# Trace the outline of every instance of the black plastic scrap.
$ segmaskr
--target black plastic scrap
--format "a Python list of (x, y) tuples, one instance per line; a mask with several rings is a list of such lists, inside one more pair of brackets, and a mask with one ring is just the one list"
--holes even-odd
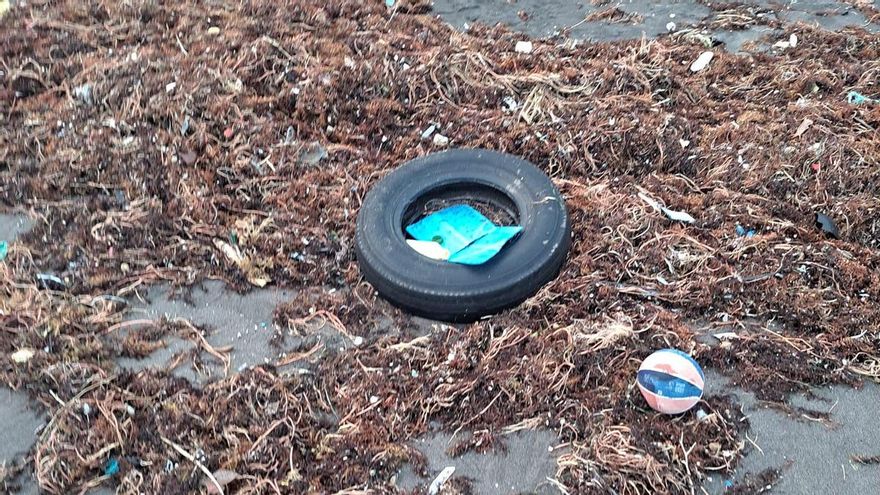
[(833, 219), (826, 215), (822, 213), (817, 213), (815, 222), (817, 227), (821, 229), (826, 234), (836, 239), (839, 239), (839, 230), (836, 224)]

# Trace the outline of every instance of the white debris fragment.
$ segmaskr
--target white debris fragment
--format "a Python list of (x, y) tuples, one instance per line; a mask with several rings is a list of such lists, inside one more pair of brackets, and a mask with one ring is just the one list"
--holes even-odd
[(525, 54), (530, 54), (533, 50), (533, 46), (532, 42), (528, 41), (518, 41), (515, 46), (515, 52)]
[(663, 206), (658, 202), (641, 192), (637, 195), (644, 201), (657, 211), (664, 213), (669, 218), (674, 221), (677, 221), (685, 223), (693, 223), (697, 221), (692, 216), (685, 212), (672, 210)]
[(714, 53), (710, 51), (703, 52), (691, 65), (689, 69), (693, 72), (698, 72), (706, 68), (714, 57)]
[(789, 45), (793, 48), (797, 46), (798, 42), (798, 38), (796, 34), (792, 33), (789, 38)]
[(453, 474), (455, 470), (455, 466), (448, 466), (442, 470), (429, 486), (429, 490), (428, 491), (429, 495), (437, 495), (444, 484), (450, 479)]
[(25, 363), (31, 359), (34, 355), (34, 351), (29, 348), (23, 348), (10, 355), (13, 362), (21, 364)]
[(449, 138), (439, 133), (434, 135), (433, 140), (433, 144), (436, 146), (440, 147), (444, 147), (448, 145), (449, 143)]
[(666, 28), (668, 32), (672, 32), (675, 31), (676, 27), (677, 27), (675, 22), (669, 22), (666, 24)]
[(504, 110), (510, 112), (515, 112), (519, 108), (519, 104), (517, 102), (513, 97), (509, 96), (505, 96), (502, 100), (504, 106)]
[(173, 92), (176, 87), (177, 83), (175, 82), (171, 82), (167, 84), (166, 85), (165, 89), (167, 93)]
[(690, 140), (680, 139), (679, 142), (681, 146), (683, 149), (688, 147), (690, 143)]
[(428, 140), (436, 130), (436, 125), (432, 124), (429, 127), (424, 130), (421, 134), (421, 139), (424, 140)]
[(805, 133), (814, 122), (812, 119), (805, 118), (802, 122), (797, 129), (795, 133), (795, 137), (799, 137)]
[(450, 252), (438, 243), (433, 241), (422, 241), (411, 239), (407, 239), (407, 242), (410, 247), (420, 254), (431, 259), (444, 261), (448, 259), (450, 255)]

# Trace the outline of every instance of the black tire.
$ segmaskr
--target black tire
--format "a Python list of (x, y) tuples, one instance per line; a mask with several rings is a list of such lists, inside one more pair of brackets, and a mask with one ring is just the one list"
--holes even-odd
[[(365, 279), (384, 297), (397, 306), (417, 315), (444, 321), (465, 322), (515, 306), (534, 294), (546, 283), (556, 277), (566, 257), (571, 241), (570, 226), (563, 198), (547, 176), (532, 164), (514, 156), (486, 150), (460, 149), (434, 154), (408, 162), (389, 174), (369, 191), (358, 214), (355, 245), (358, 262)], [(404, 227), (418, 216), (428, 199), (440, 197), (447, 200), (472, 199), (489, 202), (511, 213), (523, 228), (519, 236), (511, 241), (494, 257), (483, 265), (471, 266), (433, 260), (419, 254), (405, 242)]]

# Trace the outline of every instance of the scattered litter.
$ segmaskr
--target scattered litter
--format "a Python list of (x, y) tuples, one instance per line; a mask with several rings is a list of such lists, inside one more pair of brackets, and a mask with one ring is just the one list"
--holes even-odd
[(172, 92), (176, 88), (177, 84), (176, 82), (171, 82), (167, 84), (166, 83), (165, 89), (166, 93), (168, 93)]
[(700, 71), (706, 68), (714, 57), (714, 53), (710, 51), (704, 51), (690, 66), (690, 71), (695, 73)]
[(406, 227), (406, 232), (415, 239), (406, 240), (410, 246), (418, 252), (432, 259), (443, 260), (466, 265), (478, 265), (484, 263), (496, 255), (502, 247), (523, 229), (519, 226), (497, 226), (470, 205), (455, 205), (433, 213)]
[(724, 481), (724, 485), (725, 489), (732, 488), (734, 485), (733, 481), (728, 479)]
[(790, 48), (795, 48), (798, 42), (798, 38), (796, 34), (791, 34), (787, 40), (781, 40), (775, 43), (773, 46), (778, 49), (783, 50)]
[(725, 340), (738, 339), (739, 335), (734, 332), (719, 332), (721, 333), (716, 333), (712, 336), (719, 340)]
[(856, 91), (851, 91), (847, 93), (847, 102), (852, 105), (856, 105), (869, 104), (873, 103), (878, 100), (866, 96)]
[(821, 169), (821, 164), (817, 162), (814, 162), (811, 166), (811, 168), (813, 171), (818, 173)]
[(0, 241), (0, 261), (3, 261), (8, 255), (9, 250), (8, 243), (7, 241)]
[(395, 0), (385, 0), (385, 3), (386, 7), (391, 8), (394, 6), (395, 2)]
[(739, 236), (749, 238), (753, 237), (757, 232), (752, 228), (747, 229), (738, 224), (737, 224), (735, 228), (736, 234)]
[(816, 226), (822, 230), (826, 234), (836, 239), (839, 239), (839, 230), (836, 224), (833, 219), (826, 215), (822, 213), (817, 213), (815, 218)]
[(217, 26), (213, 26), (208, 29), (207, 33), (210, 35), (214, 36), (219, 35), (221, 31), (219, 27)]
[(430, 138), (435, 131), (436, 129), (436, 125), (432, 124), (424, 130), (421, 134), (421, 139), (424, 141), (430, 139)]
[(666, 414), (677, 414), (685, 412), (694, 406), (702, 396), (705, 378), (700, 366), (687, 354), (675, 349), (663, 349), (653, 353), (642, 362), (637, 375), (637, 386), (650, 407), (659, 412)]
[(8, 12), (10, 8), (10, 4), (9, 0), (0, 0), (0, 18)]
[(806, 117), (802, 122), (797, 129), (795, 133), (795, 137), (799, 137), (805, 133), (814, 122), (814, 121)]
[(91, 408), (90, 404), (84, 402), (81, 407), (82, 412), (84, 416), (88, 417), (90, 416), (92, 411)]
[(74, 97), (89, 106), (93, 105), (93, 97), (92, 86), (89, 84), (84, 84), (74, 88), (73, 91)]
[(518, 41), (515, 45), (515, 52), (524, 54), (528, 54), (532, 52), (533, 48), (533, 43), (529, 41)]
[(672, 32), (675, 31), (676, 27), (677, 27), (675, 22), (669, 22), (666, 24), (666, 28), (668, 32)]
[(696, 411), (696, 416), (698, 420), (702, 422), (703, 421), (709, 416), (706, 412), (706, 411), (701, 408)]
[(321, 161), (329, 156), (326, 149), (318, 142), (313, 142), (303, 146), (302, 150), (300, 151), (299, 158), (300, 163), (307, 166), (315, 166)]
[(35, 353), (33, 349), (27, 348), (23, 348), (11, 354), (11, 358), (13, 362), (20, 364), (26, 363), (33, 357)]
[(680, 139), (679, 142), (681, 146), (683, 149), (687, 148), (690, 144), (690, 140)]
[(104, 476), (112, 476), (118, 473), (120, 468), (119, 461), (115, 458), (110, 458), (105, 466), (104, 471)]
[(655, 200), (654, 200), (645, 194), (640, 192), (638, 195), (640, 198), (651, 206), (657, 211), (664, 213), (669, 218), (674, 221), (677, 221), (685, 223), (693, 223), (697, 221), (689, 214), (685, 212), (668, 209)]
[(424, 241), (412, 239), (408, 239), (406, 241), (409, 246), (420, 254), (431, 259), (444, 261), (449, 259), (450, 251), (442, 247), (438, 242), (432, 241)]
[(448, 466), (442, 470), (429, 486), (429, 490), (428, 491), (429, 495), (437, 495), (442, 487), (451, 477), (455, 471), (455, 466)]
[(229, 140), (230, 138), (231, 140), (234, 135), (234, 130), (230, 127), (224, 130), (223, 134), (225, 139)]
[(221, 470), (214, 471), (213, 476), (217, 484), (215, 484), (209, 480), (204, 480), (203, 485), (207, 492), (207, 493), (215, 495), (221, 493), (217, 486), (224, 487), (240, 478), (240, 476), (237, 472), (228, 470)]
[(502, 100), (504, 110), (510, 112), (514, 112), (519, 109), (519, 105), (513, 97), (509, 96), (505, 96)]
[(433, 136), (433, 143), (435, 146), (442, 147), (446, 147), (449, 143), (449, 138), (441, 134), (438, 133)]
[(40, 273), (36, 275), (37, 281), (42, 288), (48, 290), (52, 290), (61, 291), (66, 289), (67, 287), (66, 283), (60, 278), (54, 275), (46, 273)]

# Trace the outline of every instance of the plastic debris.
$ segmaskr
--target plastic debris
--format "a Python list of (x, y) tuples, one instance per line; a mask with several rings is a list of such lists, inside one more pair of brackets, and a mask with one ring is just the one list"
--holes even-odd
[(492, 258), (503, 248), (505, 244), (523, 230), (521, 226), (497, 226), (473, 207), (466, 205), (455, 205), (431, 214), (408, 226), (405, 231), (418, 243), (407, 242), (421, 254), (433, 259), (446, 259), (451, 262), (469, 265), (480, 265)]
[(435, 146), (442, 147), (446, 147), (449, 143), (449, 138), (441, 134), (438, 133), (433, 136), (433, 143)]
[(515, 52), (523, 54), (530, 54), (533, 50), (533, 43), (529, 41), (518, 41), (515, 45)]
[(385, 0), (385, 3), (386, 7), (391, 8), (394, 6), (395, 2), (395, 0)]
[(669, 218), (674, 221), (677, 221), (685, 223), (693, 223), (697, 221), (688, 213), (680, 211), (672, 210), (663, 206), (658, 202), (641, 192), (637, 195), (644, 201), (657, 211), (664, 213)]
[(668, 32), (674, 32), (677, 26), (675, 22), (669, 22), (666, 24), (666, 28)]
[(738, 224), (737, 223), (735, 230), (737, 235), (743, 237), (750, 238), (757, 234), (755, 230), (751, 228), (747, 229)]
[(775, 43), (773, 46), (782, 50), (789, 48), (795, 48), (798, 43), (798, 38), (796, 34), (791, 34), (787, 40), (781, 40)]
[(695, 73), (700, 71), (706, 68), (714, 57), (714, 53), (710, 51), (706, 51), (701, 54), (690, 66), (690, 70)]
[(428, 491), (429, 495), (437, 495), (442, 487), (451, 477), (455, 471), (455, 466), (448, 466), (442, 470), (429, 486), (429, 490)]
[(663, 349), (653, 353), (644, 360), (640, 366), (637, 376), (637, 386), (650, 407), (659, 412), (666, 414), (680, 414), (692, 408), (702, 397), (705, 379), (701, 368), (697, 362), (687, 354), (676, 349)]
[(40, 273), (36, 275), (38, 284), (44, 289), (49, 290), (55, 290), (59, 291), (67, 289), (66, 283), (60, 278), (54, 275), (46, 273)]
[(221, 470), (214, 471), (213, 476), (217, 483), (216, 485), (207, 479), (203, 484), (208, 494), (219, 494), (218, 484), (222, 488), (240, 478), (240, 475), (236, 472), (229, 470)]
[(319, 142), (313, 142), (304, 146), (300, 152), (299, 157), (300, 163), (307, 166), (315, 166), (321, 161), (329, 156), (325, 148)]
[(407, 243), (409, 246), (420, 254), (431, 259), (444, 261), (449, 259), (450, 255), (449, 250), (442, 247), (438, 242), (432, 241), (423, 241), (412, 239), (407, 239)]
[(822, 213), (817, 213), (815, 218), (816, 226), (822, 230), (826, 234), (836, 239), (839, 239), (839, 230), (836, 224), (833, 219), (826, 215)]
[(23, 348), (11, 354), (11, 358), (13, 362), (20, 364), (26, 363), (33, 357), (35, 353), (33, 349), (27, 348)]
[(79, 100), (89, 106), (94, 105), (92, 87), (90, 84), (84, 84), (74, 88), (73, 91), (74, 96)]
[(858, 105), (874, 103), (876, 101), (872, 98), (866, 96), (856, 91), (851, 91), (847, 93), (847, 102), (852, 105)]
[(219, 27), (217, 26), (212, 26), (208, 29), (207, 33), (210, 35), (214, 36), (219, 35), (221, 31)]
[(422, 132), (420, 136), (422, 140), (429, 140), (436, 129), (436, 125), (432, 124)]
[(797, 129), (795, 133), (795, 137), (799, 137), (805, 133), (814, 122), (814, 121), (806, 117), (802, 122)]
[(105, 476), (112, 476), (118, 473), (120, 468), (119, 461), (115, 458), (110, 458), (105, 466), (104, 471)]
[(7, 241), (0, 241), (0, 261), (3, 261), (7, 257), (9, 250)]

